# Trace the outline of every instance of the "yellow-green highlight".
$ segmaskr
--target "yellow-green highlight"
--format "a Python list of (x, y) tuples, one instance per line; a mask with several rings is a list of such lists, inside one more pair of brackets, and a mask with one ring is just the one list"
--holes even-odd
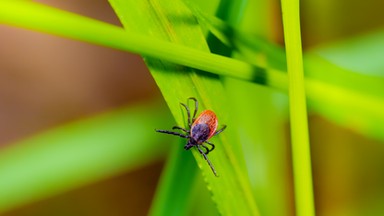
[(299, 0), (282, 0), (282, 6), (284, 33), (287, 60), (288, 78), (288, 87), (290, 111), (291, 139), (293, 167), (296, 215), (301, 216), (310, 216), (315, 215), (311, 163), (310, 148), (308, 127), (307, 110), (303, 66), (301, 39), (300, 24), (300, 19)]

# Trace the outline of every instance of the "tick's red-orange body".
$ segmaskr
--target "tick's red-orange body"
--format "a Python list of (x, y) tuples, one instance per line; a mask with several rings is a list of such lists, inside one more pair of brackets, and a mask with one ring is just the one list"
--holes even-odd
[[(225, 124), (220, 130), (217, 130), (218, 122), (217, 118), (214, 112), (210, 110), (205, 110), (195, 119), (196, 114), (198, 109), (198, 101), (194, 98), (188, 98), (195, 102), (195, 109), (191, 120), (190, 111), (187, 105), (181, 103), (182, 106), (184, 106), (187, 112), (188, 120), (188, 126), (189, 126), (188, 130), (178, 126), (175, 126), (171, 129), (178, 129), (183, 131), (187, 134), (184, 134), (172, 131), (164, 130), (156, 130), (157, 132), (169, 134), (178, 136), (189, 139), (187, 143), (183, 148), (187, 150), (193, 147), (197, 147), (198, 151), (202, 154), (207, 161), (211, 168), (214, 174), (217, 176), (217, 174), (213, 166), (206, 155), (216, 147), (213, 143), (208, 142), (208, 139), (222, 132), (226, 128)], [(210, 149), (204, 144), (208, 144), (212, 147)], [(204, 148), (207, 152), (203, 152), (200, 147)]]
[(208, 137), (204, 140), (207, 140), (212, 137), (215, 133), (217, 128), (218, 122), (217, 118), (214, 112), (210, 110), (204, 110), (193, 123), (192, 126), (191, 136), (192, 136), (194, 129), (200, 125), (207, 125), (209, 130), (206, 132), (210, 132), (208, 134)]
[(188, 150), (190, 148), (196, 145), (201, 145), (209, 139), (215, 134), (217, 128), (217, 124), (218, 124), (217, 118), (214, 112), (209, 110), (205, 110), (200, 114), (196, 120), (194, 120), (190, 130), (190, 136), (191, 138), (187, 144), (184, 148)]

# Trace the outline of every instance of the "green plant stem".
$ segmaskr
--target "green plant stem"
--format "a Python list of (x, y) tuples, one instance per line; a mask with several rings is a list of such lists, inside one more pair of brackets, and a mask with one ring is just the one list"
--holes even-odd
[(315, 215), (312, 180), (311, 167), (310, 146), (309, 141), (306, 104), (305, 88), (304, 83), (303, 66), (301, 40), (300, 33), (299, 4), (299, 0), (282, 0), (283, 23), (284, 29), (284, 34), (287, 58), (288, 78), (288, 84), (291, 126), (292, 154), (294, 178), (296, 215), (301, 216), (308, 216)]
[(125, 31), (124, 29), (116, 26), (68, 12), (40, 4), (28, 1), (0, 1), (0, 23), (12, 25), (66, 37), (73, 39), (90, 42), (96, 44), (110, 47), (139, 54), (143, 56), (156, 58), (197, 69), (235, 78), (245, 80), (250, 80), (262, 84), (267, 84), (280, 90), (286, 90), (286, 74), (277, 70), (264, 68), (237, 60), (219, 55), (217, 55), (158, 39), (140, 34)]

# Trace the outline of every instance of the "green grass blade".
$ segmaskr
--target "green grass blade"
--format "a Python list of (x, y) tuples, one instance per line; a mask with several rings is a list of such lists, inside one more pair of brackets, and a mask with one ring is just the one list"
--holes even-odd
[(383, 97), (384, 87), (384, 77), (383, 75), (384, 63), (381, 58), (380, 54), (384, 48), (384, 44), (382, 39), (384, 36), (384, 30), (379, 31), (357, 37), (352, 38), (319, 47), (308, 52), (305, 59), (308, 77), (341, 87), (355, 90), (365, 94)]
[[(216, 149), (209, 156), (220, 176), (215, 177), (206, 162), (194, 148), (192, 151), (204, 176), (205, 180), (220, 213), (224, 215), (257, 215), (258, 211), (249, 184), (240, 143), (236, 141), (237, 133), (230, 124), (227, 130), (212, 140), (216, 145)], [(204, 52), (208, 52), (208, 48), (200, 28), (195, 21), (190, 11), (179, 1), (134, 1), (111, 0), (111, 3), (128, 32), (139, 32), (143, 35), (147, 35), (158, 38), (193, 47)], [(200, 110), (209, 108), (215, 111), (218, 116), (219, 124), (229, 123), (231, 114), (225, 94), (225, 90), (217, 76), (207, 76), (190, 68), (182, 67), (146, 57), (146, 62), (151, 72), (164, 96), (177, 123), (181, 126), (185, 126), (185, 112), (179, 103), (187, 103), (186, 99), (192, 96), (197, 98), (201, 105)], [(182, 53), (178, 51), (173, 54), (185, 59), (194, 53)], [(204, 55), (198, 58), (206, 60)], [(219, 64), (224, 62), (217, 59)], [(184, 150), (180, 146), (180, 151)]]
[(301, 216), (308, 216), (315, 215), (313, 191), (312, 174), (308, 126), (307, 111), (304, 78), (302, 55), (301, 38), (300, 27), (299, 0), (282, 0), (282, 9), (283, 17), (284, 35), (287, 59), (287, 64), (289, 84), (289, 97), (290, 117), (293, 167), (295, 197), (296, 215)]
[(131, 31), (126, 31), (116, 26), (89, 18), (36, 3), (27, 1), (0, 1), (0, 23), (12, 25), (35, 30), (101, 45), (160, 59), (198, 69), (203, 71), (237, 78), (247, 80), (265, 85), (266, 84), (282, 90), (286, 88), (286, 77), (278, 71), (253, 65), (237, 60), (209, 53), (209, 52), (200, 50), (195, 47), (192, 48), (158, 39), (160, 37), (151, 37), (141, 34), (134, 33)]
[(380, 77), (384, 77), (384, 64), (382, 60), (383, 54), (384, 42), (383, 38), (384, 34), (384, 29), (380, 29), (376, 32), (371, 32), (368, 34), (359, 35), (352, 38), (346, 39), (321, 46), (314, 48), (312, 52), (323, 58), (328, 60), (339, 66), (348, 70), (367, 75), (374, 75)]
[(378, 57), (380, 52), (384, 49), (384, 44), (382, 39), (384, 36), (384, 30), (378, 31), (326, 45), (321, 46), (308, 52), (305, 59), (307, 75), (312, 78), (307, 80), (307, 91), (313, 93), (314, 96), (307, 98), (313, 109), (332, 121), (338, 124), (351, 129), (354, 131), (379, 140), (384, 140), (384, 132), (382, 126), (384, 122), (384, 77), (379, 75), (381, 68), (384, 68), (384, 62)]
[(91, 118), (59, 127), (14, 144), (10, 147), (1, 150), (0, 155), (0, 213), (23, 204), (38, 200), (102, 179), (115, 175), (128, 169), (133, 169), (148, 163), (165, 154), (166, 148), (158, 148), (158, 143), (164, 141), (168, 137), (158, 137), (154, 132), (154, 125), (159, 125), (163, 122), (168, 122), (169, 116), (163, 114), (156, 109), (145, 106), (137, 106), (137, 107), (115, 111)]
[(174, 144), (180, 144), (171, 148), (173, 149), (158, 186), (149, 215), (154, 216), (159, 216), (163, 215), (172, 216), (187, 215), (188, 209), (190, 207), (192, 191), (195, 181), (198, 170), (191, 153), (187, 151), (180, 150), (180, 148), (185, 142), (184, 140), (180, 140), (181, 142)]

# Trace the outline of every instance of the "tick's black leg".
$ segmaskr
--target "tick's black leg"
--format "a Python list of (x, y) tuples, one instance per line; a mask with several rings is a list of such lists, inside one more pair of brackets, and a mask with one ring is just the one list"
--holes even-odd
[(189, 131), (185, 129), (178, 126), (174, 126), (172, 129), (178, 129), (183, 131), (187, 133), (188, 135)]
[(206, 141), (204, 142), (208, 144), (212, 147), (211, 148), (209, 151), (210, 152), (214, 150), (215, 149), (215, 145), (213, 143)]
[(210, 161), (206, 155), (201, 149), (198, 144), (197, 147), (197, 148), (200, 153), (201, 154), (202, 154), (205, 160), (206, 160), (210, 167), (216, 177), (218, 177), (218, 176), (215, 169), (214, 168)]
[(225, 124), (221, 129), (216, 131), (213, 135), (213, 136), (217, 135), (226, 129), (227, 126)]
[(187, 110), (188, 124), (189, 128), (191, 128), (192, 124), (190, 116), (190, 111), (187, 105), (186, 105), (182, 103), (180, 103), (184, 108), (185, 106), (186, 112)]
[(190, 138), (190, 136), (188, 135), (183, 134), (171, 131), (165, 130), (157, 130), (156, 128), (156, 132), (168, 134), (174, 135), (184, 138)]
[(195, 120), (196, 114), (197, 114), (198, 106), (198, 102), (196, 98), (192, 97), (189, 97), (191, 98), (187, 98), (193, 100), (195, 103), (195, 107), (194, 112), (192, 118), (192, 122), (196, 121)]
[(200, 145), (206, 150), (205, 154), (208, 155), (210, 151), (211, 150), (207, 149), (209, 148), (203, 145)]

